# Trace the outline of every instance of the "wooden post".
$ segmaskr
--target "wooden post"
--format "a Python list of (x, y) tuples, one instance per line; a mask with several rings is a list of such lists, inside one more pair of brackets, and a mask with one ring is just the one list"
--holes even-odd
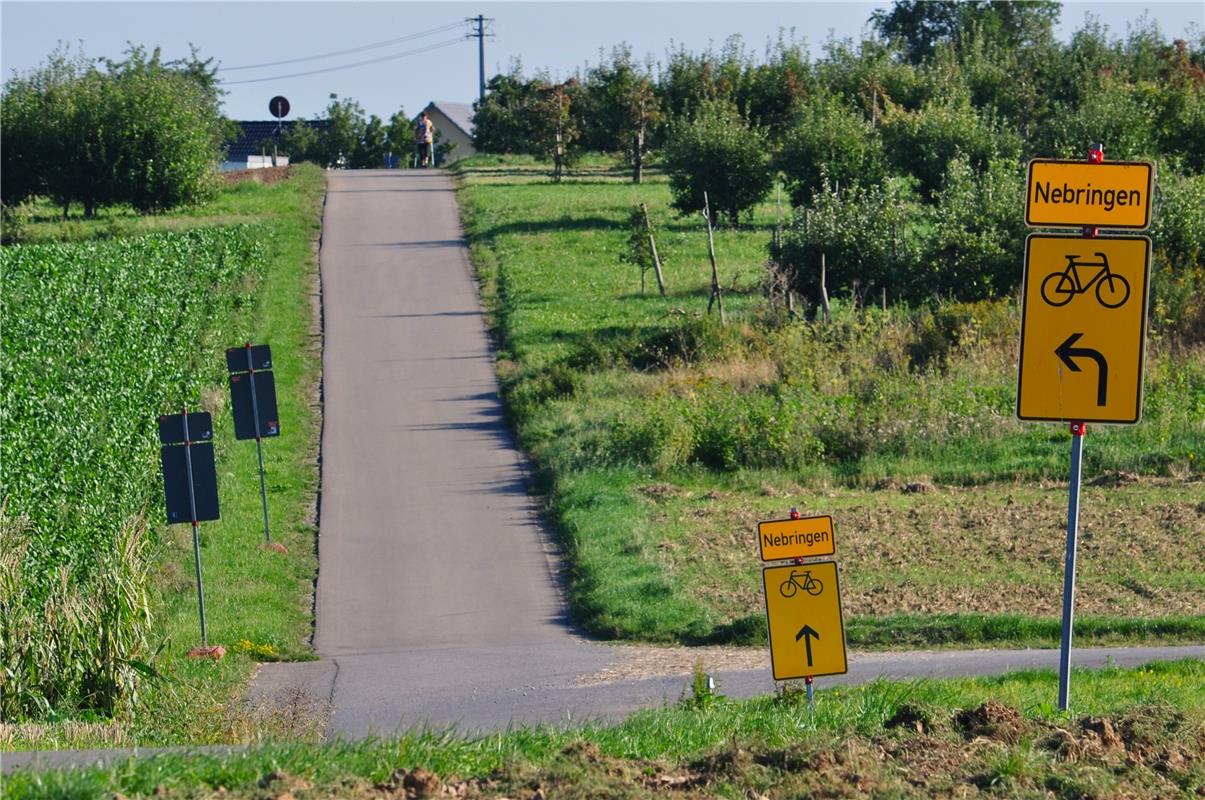
[(830, 308), (826, 285), (826, 254), (822, 252), (821, 257), (820, 280), (820, 292), (825, 322), (830, 322)]
[(885, 311), (887, 310), (887, 291), (886, 287), (882, 287), (882, 310)]
[(714, 245), (713, 231), (711, 222), (709, 200), (706, 192), (704, 192), (704, 199), (705, 205), (704, 214), (707, 226), (709, 251), (712, 270), (712, 284), (708, 307), (708, 314), (710, 314), (713, 304), (718, 304), (721, 325), (726, 325), (726, 318), (723, 303), (721, 287), (718, 275), (718, 268)]
[[(656, 247), (654, 235), (646, 204), (642, 202), (640, 207), (643, 214), (654, 263), (654, 268), (661, 296), (666, 296), (666, 291), (661, 264)], [(643, 270), (642, 272), (642, 294), (643, 292)]]

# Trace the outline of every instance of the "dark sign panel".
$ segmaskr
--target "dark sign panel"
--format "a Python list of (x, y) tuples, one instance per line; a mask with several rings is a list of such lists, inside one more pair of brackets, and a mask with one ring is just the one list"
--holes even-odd
[[(219, 511), (214, 450), (212, 443), (187, 445), (169, 445), (161, 447), (161, 458), (165, 492), (167, 519), (168, 524), (193, 522), (190, 510), (187, 459), (190, 450), (197, 521), (219, 520)], [(193, 414), (190, 418), (190, 434)]]
[[(176, 415), (167, 415), (159, 417), (159, 437), (162, 444), (171, 444), (184, 443), (186, 439), (184, 432), (184, 417), (181, 413)], [(211, 441), (213, 437), (213, 430), (211, 416), (208, 412), (198, 412), (188, 414), (188, 440), (195, 442)]]
[[(226, 352), (227, 370), (232, 373), (241, 372), (267, 370), (273, 369), (270, 345), (256, 345), (249, 348), (243, 347), (229, 348)], [(250, 353), (250, 366), (248, 362), (248, 349)]]
[[(252, 374), (238, 373), (230, 375), (230, 385), (236, 440), (253, 439), (279, 436), (280, 430), (273, 372), (256, 372)], [(255, 427), (255, 412), (257, 408), (260, 427), (258, 438)], [(254, 379), (256, 405), (253, 409), (251, 384)]]
[(274, 96), (269, 103), (269, 109), (271, 114), (278, 119), (287, 116), (290, 110), (290, 105), (288, 100), (282, 96)]

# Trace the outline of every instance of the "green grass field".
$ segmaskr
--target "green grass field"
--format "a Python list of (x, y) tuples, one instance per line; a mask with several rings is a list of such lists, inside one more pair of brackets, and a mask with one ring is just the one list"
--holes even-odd
[[(760, 286), (778, 206), (764, 203), (746, 226), (717, 230), (716, 247), (730, 325), (707, 316), (710, 270), (703, 220), (674, 215), (663, 177), (633, 186), (617, 168), (581, 167), (556, 186), (535, 165), (491, 159), (462, 165), (462, 213), (499, 349), (499, 373), (508, 410), (536, 467), (549, 516), (570, 556), (571, 598), (583, 628), (601, 636), (653, 641), (759, 643), (765, 639), (755, 535), (757, 520), (786, 517), (788, 509), (835, 514), (850, 644), (869, 647), (993, 644), (1048, 646), (1057, 642), (1070, 435), (1059, 425), (1019, 423), (1013, 413), (1018, 310), (1010, 300), (977, 304), (938, 303), (926, 308), (864, 308), (837, 297), (832, 323), (788, 323), (767, 302)], [(1205, 451), (1205, 364), (1200, 352), (1161, 348), (1156, 340), (1149, 355), (1143, 422), (1133, 427), (1092, 426), (1086, 441), (1078, 635), (1081, 641), (1199, 641), (1205, 633), (1205, 502), (1200, 455)], [(622, 261), (629, 211), (647, 202), (665, 266), (667, 297), (640, 291), (639, 269)]]
[(817, 691), (816, 713), (810, 714), (799, 690), (739, 702), (685, 687), (682, 701), (638, 713), (618, 725), (593, 724), (565, 729), (524, 728), (474, 739), (443, 730), (413, 731), (394, 738), (314, 745), (282, 743), (215, 755), (171, 754), (111, 763), (102, 768), (15, 773), (7, 777), (6, 795), (15, 799), (103, 796), (191, 798), (198, 797), (378, 797), (426, 787), (431, 796), (491, 797), (681, 797), (956, 796), (983, 794), (995, 797), (1190, 796), (1205, 784), (1205, 668), (1200, 661), (1182, 661), (1131, 669), (1075, 670), (1074, 713), (1061, 713), (1053, 708), (1058, 679), (1051, 671), (1029, 671), (996, 678), (888, 681)]
[[(272, 345), (282, 436), (263, 443), (273, 541), (285, 545), (287, 554), (264, 549), (259, 481), (254, 441), (235, 442), (226, 384), (213, 385), (201, 393), (200, 406), (213, 414), (222, 520), (200, 525), (209, 643), (225, 646), (228, 655), (221, 661), (194, 661), (185, 655), (200, 640), (191, 538), (189, 526), (164, 526), (161, 504), (145, 509), (155, 531), (151, 585), (154, 647), (162, 646), (151, 664), (164, 678), (143, 681), (142, 698), (132, 712), (112, 719), (70, 718), (25, 724), (10, 719), (0, 726), (0, 747), (7, 749), (242, 741), (253, 740), (262, 721), (238, 702), (259, 660), (311, 658), (312, 585), (316, 568), (314, 511), (317, 482), (319, 334), (316, 325), (316, 246), (325, 181), (321, 170), (304, 165), (293, 170), (291, 180), (267, 186), (247, 182), (226, 188), (209, 204), (172, 215), (145, 217), (119, 210), (101, 212), (96, 220), (34, 220), (25, 231), (29, 241), (82, 240), (222, 224), (256, 223), (268, 261), (262, 276), (249, 290), (255, 298), (239, 327), (253, 333), (254, 342)], [(207, 357), (224, 366), (223, 347), (241, 345), (243, 341), (217, 341)]]

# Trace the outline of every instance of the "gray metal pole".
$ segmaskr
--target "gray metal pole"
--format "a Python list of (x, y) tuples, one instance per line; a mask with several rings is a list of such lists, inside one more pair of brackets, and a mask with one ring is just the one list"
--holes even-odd
[(476, 19), (477, 25), (477, 37), (479, 40), (479, 101), (483, 102), (485, 93), (485, 76), (484, 53), (484, 19), (483, 15), (479, 15)]
[(199, 537), (192, 466), (191, 461), (191, 442), (188, 424), (188, 414), (186, 406), (183, 410), (183, 421), (184, 443), (186, 458), (186, 469), (194, 550), (194, 557), (196, 573), (202, 648), (207, 646), (206, 621), (204, 602), (201, 563), (199, 547)]
[(1070, 661), (1072, 641), (1078, 522), (1079, 515), (1083, 440), (1085, 429), (1084, 422), (1071, 423), (1072, 439), (1066, 550), (1064, 576), (1063, 610), (1059, 667), (1059, 680), (1058, 703), (1059, 710), (1067, 710), (1069, 706), (1070, 676)]
[(806, 695), (809, 710), (813, 715), (815, 712), (814, 687), (814, 680), (811, 676), (805, 677)]
[(247, 362), (251, 392), (256, 439), (263, 514), (264, 529), (266, 542), (270, 544), (269, 520), (266, 493), (266, 486), (262, 452), (261, 431), (254, 377), (255, 373), (253, 366), (250, 345), (248, 344), (245, 349), (247, 357)]

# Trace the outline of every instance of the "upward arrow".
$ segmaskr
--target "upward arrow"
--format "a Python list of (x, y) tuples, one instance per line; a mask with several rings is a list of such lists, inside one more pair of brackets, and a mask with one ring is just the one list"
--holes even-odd
[(1106, 406), (1108, 366), (1107, 361), (1102, 353), (1097, 350), (1089, 348), (1076, 348), (1072, 346), (1084, 335), (1080, 333), (1072, 333), (1054, 352), (1070, 371), (1077, 372), (1081, 371), (1081, 367), (1072, 360), (1077, 357), (1084, 357), (1093, 359), (1098, 367), (1098, 381), (1097, 406)]
[(808, 625), (803, 626), (794, 638), (797, 642), (802, 638), (804, 638), (807, 663), (809, 667), (813, 666), (813, 660), (811, 639), (814, 637), (819, 640), (820, 635)]

